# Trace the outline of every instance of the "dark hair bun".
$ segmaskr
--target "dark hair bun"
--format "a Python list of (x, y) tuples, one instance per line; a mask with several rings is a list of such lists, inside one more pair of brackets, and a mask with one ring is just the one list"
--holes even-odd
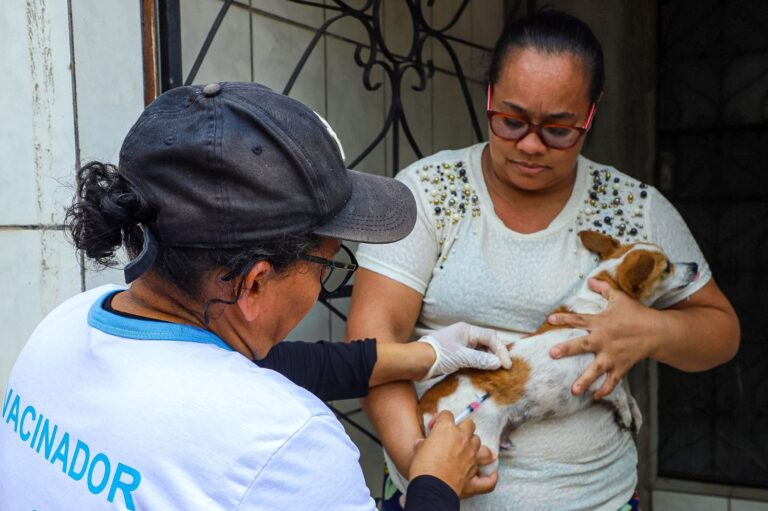
[(116, 265), (115, 254), (118, 248), (124, 244), (130, 256), (134, 256), (141, 248), (142, 237), (138, 224), (152, 220), (154, 216), (152, 209), (128, 181), (120, 175), (116, 166), (94, 161), (86, 164), (78, 172), (78, 190), (73, 204), (67, 211), (67, 222), (71, 229), (71, 235), (76, 247), (84, 251), (87, 257), (104, 266)]

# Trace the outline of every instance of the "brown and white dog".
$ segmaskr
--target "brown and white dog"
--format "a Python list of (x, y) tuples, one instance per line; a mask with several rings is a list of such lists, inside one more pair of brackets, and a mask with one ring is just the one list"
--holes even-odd
[[(476, 424), (476, 433), (483, 444), (498, 454), (502, 434), (527, 422), (571, 414), (593, 403), (591, 394), (603, 384), (605, 375), (597, 379), (587, 391), (578, 396), (571, 395), (571, 385), (593, 363), (594, 355), (590, 353), (554, 360), (548, 354), (553, 346), (587, 334), (584, 330), (545, 324), (533, 335), (515, 342), (510, 348), (512, 368), (492, 371), (466, 369), (450, 375), (425, 392), (417, 406), (426, 432), (431, 418), (439, 411), (448, 410), (457, 415), (480, 396), (488, 392), (491, 396), (470, 416)], [(592, 231), (583, 231), (578, 234), (584, 246), (600, 255), (600, 264), (586, 277), (580, 291), (556, 311), (595, 314), (604, 310), (608, 303), (601, 295), (589, 289), (586, 282), (590, 278), (603, 280), (649, 307), (664, 295), (688, 285), (698, 277), (697, 263), (672, 263), (658, 246), (647, 243), (620, 245), (614, 238)], [(641, 425), (641, 415), (634, 400), (620, 384), (603, 401), (614, 408), (619, 425), (637, 432)], [(489, 473), (496, 469), (497, 462), (482, 468), (482, 473)]]

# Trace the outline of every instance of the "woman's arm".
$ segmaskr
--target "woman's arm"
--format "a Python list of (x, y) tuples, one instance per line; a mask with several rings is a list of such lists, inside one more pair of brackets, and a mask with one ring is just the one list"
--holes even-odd
[(739, 322), (734, 310), (713, 280), (712, 280), (688, 298), (665, 310), (657, 310), (646, 307), (621, 292), (599, 281), (590, 281), (590, 287), (604, 296), (609, 303), (605, 312), (595, 315), (559, 313), (551, 316), (548, 321), (553, 324), (586, 329), (590, 334), (552, 348), (551, 357), (557, 358), (591, 352), (596, 354), (594, 364), (573, 384), (572, 392), (579, 395), (604, 373), (608, 374), (605, 383), (593, 396), (598, 399), (608, 394), (636, 362), (649, 358), (684, 371), (694, 372), (707, 370), (731, 359), (738, 350), (740, 335)]
[(272, 348), (266, 357), (255, 362), (261, 367), (274, 370), (324, 401), (359, 398), (369, 395), (369, 388), (395, 381), (411, 381), (423, 379), (436, 360), (435, 350), (426, 343), (398, 344), (394, 343), (378, 343), (374, 338), (346, 343), (293, 341), (280, 343)]
[(308, 391), (325, 401), (357, 398), (367, 395), (372, 374), (377, 363), (377, 342), (371, 339), (349, 343), (319, 342), (282, 342), (273, 347), (266, 357), (255, 362), (261, 367), (274, 370)]
[[(363, 397), (368, 394), (369, 388), (390, 382), (419, 380), (439, 374), (448, 374), (462, 367), (472, 367), (482, 369), (495, 369), (502, 365), (508, 368), (511, 363), (506, 349), (497, 339), (494, 331), (477, 327), (464, 323), (457, 323), (429, 335), (424, 342), (406, 343), (377, 343), (374, 338), (342, 344), (323, 341), (312, 343), (298, 341), (277, 344), (266, 357), (256, 362), (259, 366), (277, 371), (297, 385), (302, 387), (324, 400), (346, 399)], [(494, 353), (485, 353), (472, 348), (478, 344)]]
[[(381, 345), (402, 343), (409, 339), (421, 309), (422, 295), (409, 287), (374, 272), (362, 268), (357, 272), (347, 324), (347, 338), (358, 338), (362, 336), (375, 336)], [(413, 456), (415, 442), (423, 437), (416, 412), (416, 396), (411, 382), (398, 382), (384, 385), (371, 389), (367, 398), (362, 400), (362, 406), (379, 434), (384, 446), (400, 472), (407, 477)]]
[[(368, 335), (375, 335), (379, 341), (379, 346), (389, 345), (394, 348), (408, 339), (414, 327), (421, 308), (422, 295), (405, 285), (371, 271), (361, 269), (357, 273), (347, 325), (347, 338), (353, 338)], [(395, 382), (372, 388), (367, 398), (361, 400), (363, 408), (379, 434), (384, 446), (400, 473), (408, 479), (419, 474), (410, 472), (415, 453), (414, 446), (423, 436), (416, 410), (417, 399), (411, 382)], [(496, 486), (497, 473), (487, 476), (475, 476), (468, 480), (460, 493), (462, 497), (489, 492)], [(493, 456), (487, 448), (482, 448), (478, 454), (478, 463), (484, 465), (492, 462)]]

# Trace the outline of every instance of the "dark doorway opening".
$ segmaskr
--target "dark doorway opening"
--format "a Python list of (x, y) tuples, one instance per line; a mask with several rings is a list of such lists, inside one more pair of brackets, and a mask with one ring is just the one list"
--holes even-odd
[(764, 327), (768, 310), (768, 29), (768, 2), (752, 0), (669, 0), (660, 2), (659, 23), (658, 153), (659, 157), (657, 184), (681, 212), (709, 261), (718, 284), (736, 308), (742, 327), (741, 351), (732, 362), (702, 374), (686, 374), (662, 365), (659, 372), (659, 429), (658, 476), (768, 488), (768, 330)]

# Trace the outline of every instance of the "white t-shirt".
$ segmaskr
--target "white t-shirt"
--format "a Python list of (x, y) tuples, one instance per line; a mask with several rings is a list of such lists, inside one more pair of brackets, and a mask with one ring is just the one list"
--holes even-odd
[[(481, 156), (485, 143), (463, 149), (437, 153), (404, 169), (397, 177), (411, 189), (417, 199), (418, 219), (414, 231), (402, 241), (387, 245), (360, 245), (356, 256), (361, 266), (409, 286), (424, 296), (414, 338), (461, 320), (495, 329), (506, 343), (534, 332), (547, 316), (580, 286), (584, 277), (596, 264), (596, 256), (582, 246), (576, 232), (586, 229), (602, 230), (622, 241), (646, 240), (659, 244), (674, 261), (694, 261), (699, 264), (701, 279), (656, 306), (667, 307), (694, 293), (711, 279), (710, 269), (696, 243), (677, 211), (658, 191), (610, 167), (579, 157), (574, 191), (564, 208), (546, 229), (528, 235), (509, 230), (496, 215), (482, 175)], [(597, 404), (571, 416), (523, 425), (509, 437), (514, 446), (500, 454), (499, 482), (493, 493), (462, 501), (462, 510), (563, 510), (603, 509), (614, 511), (630, 499), (636, 484), (637, 452), (630, 434), (619, 429), (609, 408)]]
[(73, 297), (48, 315), (33, 333), (14, 366), (2, 404), (0, 428), (0, 509), (50, 511), (63, 509), (210, 510), (375, 510), (358, 462), (359, 453), (331, 411), (314, 396), (271, 370), (263, 369), (232, 350), (211, 332), (189, 326), (128, 318), (104, 311), (101, 302), (119, 288), (109, 285)]

